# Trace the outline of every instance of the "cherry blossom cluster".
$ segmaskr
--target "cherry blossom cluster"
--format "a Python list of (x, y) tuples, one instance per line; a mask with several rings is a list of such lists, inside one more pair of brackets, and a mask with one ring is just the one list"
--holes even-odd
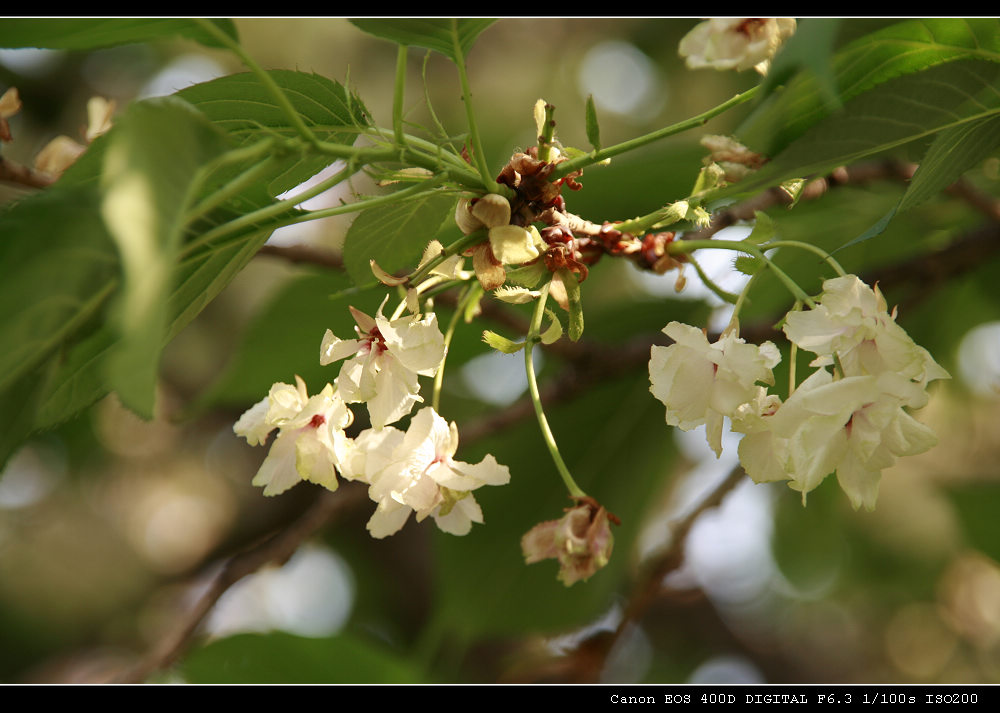
[[(414, 415), (406, 432), (390, 425), (409, 415), (416, 403), (420, 402), (418, 376), (435, 376), (445, 355), (445, 344), (434, 314), (412, 314), (395, 319), (384, 318), (381, 306), (374, 318), (351, 307), (357, 338), (339, 339), (328, 329), (322, 341), (320, 359), (322, 365), (344, 360), (336, 379), (310, 398), (303, 381), (296, 376), (296, 386), (278, 383), (234, 425), (234, 431), (253, 445), (263, 445), (273, 430), (279, 431), (252, 484), (263, 487), (265, 495), (278, 495), (304, 479), (334, 490), (338, 487), (337, 476), (366, 483), (377, 507), (367, 526), (373, 537), (380, 538), (399, 532), (413, 512), (419, 522), (430, 515), (442, 530), (459, 536), (469, 532), (473, 522), (483, 523), (483, 514), (471, 491), (484, 485), (506, 485), (511, 475), (490, 455), (477, 465), (454, 460), (458, 445), (458, 429), (427, 406)], [(354, 421), (348, 403), (365, 403), (372, 426), (351, 439), (344, 430)]]
[(874, 509), (882, 470), (894, 464), (898, 457), (923, 453), (937, 442), (931, 429), (915, 420), (906, 409), (919, 409), (928, 402), (927, 384), (950, 375), (896, 323), (881, 293), (851, 274), (826, 281), (813, 309), (788, 313), (782, 330), (792, 344), (817, 356), (809, 365), (817, 369), (783, 401), (763, 385), (774, 385), (772, 370), (781, 357), (770, 341), (759, 346), (745, 343), (732, 329), (710, 344), (702, 331), (673, 321), (663, 331), (676, 342), (668, 347), (653, 346), (649, 365), (652, 394), (666, 405), (666, 422), (686, 431), (705, 424), (708, 443), (720, 455), (723, 420), (729, 418), (733, 431), (745, 434), (738, 447), (741, 464), (754, 482), (784, 481), (805, 495), (833, 472), (855, 508)]

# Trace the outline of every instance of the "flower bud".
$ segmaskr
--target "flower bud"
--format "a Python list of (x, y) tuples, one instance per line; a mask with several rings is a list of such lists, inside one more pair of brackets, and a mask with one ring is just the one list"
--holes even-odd
[(488, 228), (492, 228), (509, 225), (511, 217), (511, 210), (509, 202), (503, 196), (496, 194), (487, 194), (473, 204), (471, 210), (472, 215)]
[(464, 234), (468, 235), (484, 227), (483, 223), (471, 213), (471, 208), (469, 199), (461, 199), (457, 205), (455, 213), (455, 221), (459, 228)]

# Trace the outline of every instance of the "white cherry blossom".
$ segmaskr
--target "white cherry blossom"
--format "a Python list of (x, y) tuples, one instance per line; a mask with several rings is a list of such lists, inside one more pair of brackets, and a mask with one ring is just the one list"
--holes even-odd
[(400, 419), (411, 411), (414, 403), (420, 401), (418, 375), (433, 376), (439, 367), (445, 352), (444, 341), (433, 312), (422, 319), (412, 315), (390, 321), (383, 316), (381, 306), (374, 319), (351, 306), (356, 323), (357, 339), (340, 339), (327, 329), (321, 345), (320, 363), (324, 365), (346, 358), (337, 379), (338, 390), (346, 403), (363, 402), (367, 404), (372, 425), (377, 429)]
[(759, 414), (738, 419), (738, 429), (747, 433), (739, 447), (740, 460), (749, 476), (757, 482), (788, 480), (791, 487), (805, 494), (817, 487), (828, 474), (836, 472), (839, 482), (855, 508), (874, 509), (882, 469), (894, 464), (898, 457), (923, 453), (937, 442), (932, 430), (915, 420), (903, 409), (912, 385), (906, 378), (892, 372), (835, 379), (827, 370), (821, 368), (805, 380), (783, 404), (758, 402)]
[(453, 421), (450, 425), (430, 407), (421, 410), (413, 417), (409, 429), (404, 433), (392, 427), (385, 428), (382, 434), (363, 432), (356, 440), (357, 445), (364, 448), (364, 455), (358, 450), (349, 460), (349, 470), (369, 483), (369, 497), (379, 505), (367, 526), (373, 537), (380, 538), (393, 534), (402, 528), (412, 512), (420, 522), (430, 515), (443, 531), (458, 535), (468, 534), (473, 522), (483, 523), (482, 512), (471, 491), (485, 485), (501, 485), (510, 482), (509, 470), (488, 454), (478, 465), (454, 460), (458, 445), (457, 427)]
[(721, 437), (724, 417), (734, 415), (739, 407), (756, 398), (759, 387), (756, 382), (773, 383), (772, 369), (780, 360), (780, 355), (773, 343), (767, 342), (759, 346), (746, 343), (731, 330), (710, 345), (703, 330), (677, 322), (671, 322), (662, 331), (676, 341), (672, 346), (652, 346), (649, 368), (652, 394), (666, 405), (666, 423), (688, 431), (705, 424), (709, 444), (717, 455), (721, 454)]
[(908, 379), (914, 384), (905, 399), (906, 405), (918, 409), (927, 403), (926, 384), (933, 379), (949, 378), (948, 372), (938, 365), (927, 350), (917, 345), (888, 312), (885, 299), (877, 287), (871, 288), (853, 274), (825, 281), (815, 309), (792, 312), (787, 315), (783, 329), (789, 340), (805, 350), (819, 355), (813, 366), (833, 365), (836, 357), (846, 376), (877, 375), (890, 370)]
[(282, 493), (302, 480), (314, 482), (334, 491), (337, 487), (336, 472), (338, 453), (343, 451), (347, 439), (343, 429), (350, 425), (353, 416), (332, 385), (328, 384), (319, 394), (309, 398), (304, 381), (296, 375), (296, 386), (278, 382), (272, 386), (268, 396), (246, 411), (234, 426), (234, 432), (247, 440), (250, 445), (263, 445), (272, 431), (279, 430), (268, 454), (251, 484), (264, 487), (264, 495), (270, 496)]

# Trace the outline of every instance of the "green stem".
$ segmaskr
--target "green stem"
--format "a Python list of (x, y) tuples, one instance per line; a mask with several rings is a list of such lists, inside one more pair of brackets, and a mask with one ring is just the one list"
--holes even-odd
[(744, 241), (729, 241), (713, 239), (709, 240), (675, 240), (669, 244), (668, 251), (671, 255), (680, 253), (687, 254), (698, 249), (727, 249), (752, 255), (763, 261), (770, 268), (796, 299), (800, 300), (811, 307), (815, 307), (814, 301), (782, 270), (776, 265), (756, 246)]
[[(344, 214), (366, 209), (387, 203), (400, 202), (414, 198), (437, 187), (446, 180), (446, 176), (440, 175), (401, 190), (388, 194), (329, 208), (307, 211), (291, 217), (281, 223), (276, 227), (281, 227)], [(300, 198), (295, 202), (301, 202)]]
[(549, 289), (549, 282), (540, 289), (540, 296), (536, 303), (524, 349), (525, 359), (525, 365), (531, 398), (543, 438), (559, 473), (571, 496), (576, 497), (586, 497), (586, 493), (580, 488), (574, 480), (560, 453), (553, 434), (546, 419), (540, 397), (532, 357), (534, 344), (539, 341), (540, 329)]
[(559, 164), (549, 176), (554, 179), (564, 176), (572, 172), (601, 161), (641, 147), (667, 137), (704, 125), (710, 119), (724, 112), (730, 108), (746, 102), (754, 97), (760, 87), (754, 87), (703, 113), (689, 119), (628, 141), (580, 156)]
[(406, 75), (407, 45), (399, 45), (398, 49), (397, 58), (393, 104), (393, 126), (396, 143), (400, 146), (405, 146), (403, 128), (403, 105)]
[(482, 289), (478, 282), (466, 285), (457, 301), (455, 311), (450, 320), (444, 338), (445, 351), (435, 376), (432, 397), (432, 407), (434, 411), (440, 414), (440, 396), (443, 384), (443, 376), (449, 348), (458, 323), (461, 319), (471, 301), (480, 299), (482, 295)]
[(820, 247), (800, 241), (790, 240), (783, 240), (781, 241), (773, 241), (761, 246), (764, 250), (781, 247), (794, 247), (812, 252), (818, 255), (828, 263), (837, 273), (841, 277), (846, 276), (847, 273), (835, 258)]
[(238, 42), (234, 40), (208, 19), (200, 18), (195, 18), (196, 22), (240, 58), (243, 62), (258, 78), (275, 100), (278, 105), (285, 114), (299, 135), (310, 144), (315, 144), (318, 140), (302, 119), (300, 114), (295, 110), (287, 96), (270, 75), (257, 64)]
[(761, 273), (758, 269), (748, 280), (743, 288), (736, 301), (730, 322), (726, 329), (727, 333), (731, 329), (738, 328), (739, 315), (743, 307), (747, 300), (747, 297), (753, 284)]
[(688, 254), (687, 258), (694, 268), (699, 277), (706, 286), (711, 291), (722, 300), (731, 304), (737, 304), (740, 297), (724, 290), (713, 281), (704, 271), (693, 255)]
[(471, 92), (468, 80), (464, 55), (458, 37), (457, 19), (452, 19), (453, 50), (459, 75), (470, 133), (475, 161), (483, 184), (488, 192), (497, 193), (497, 185), (490, 174), (487, 164), (472, 104)]
[[(350, 177), (355, 171), (353, 166), (349, 165), (336, 174), (307, 190), (290, 198), (274, 203), (218, 226), (204, 233), (184, 246), (183, 254), (189, 254), (199, 247), (230, 233), (237, 232), (266, 220), (275, 220), (294, 208), (299, 204), (322, 193)], [(272, 230), (283, 226), (280, 222), (275, 224)], [(358, 205), (353, 202), (350, 206)]]
[(267, 175), (273, 168), (278, 160), (277, 156), (271, 155), (243, 172), (218, 190), (207, 196), (186, 214), (184, 221), (188, 225), (198, 218), (205, 215), (226, 201), (235, 196)]
[(552, 141), (554, 134), (554, 122), (552, 119), (554, 111), (554, 106), (550, 104), (546, 103), (544, 109), (544, 120), (541, 133), (538, 137), (538, 157), (540, 161), (547, 163), (550, 159), (552, 145)]

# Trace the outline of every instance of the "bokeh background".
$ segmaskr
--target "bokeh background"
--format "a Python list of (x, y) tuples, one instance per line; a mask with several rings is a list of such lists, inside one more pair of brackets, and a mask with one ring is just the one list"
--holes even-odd
[[(782, 485), (739, 484), (719, 507), (700, 516), (687, 539), (685, 560), (642, 616), (611, 637), (634, 601), (646, 567), (669, 546), (671, 525), (735, 467), (735, 440), (717, 461), (700, 434), (668, 429), (642, 363), (590, 377), (558, 351), (541, 354), (542, 382), (579, 378), (586, 387), (557, 403), (548, 414), (561, 448), (580, 483), (622, 519), (612, 564), (587, 583), (564, 589), (552, 561), (525, 567), (519, 553), (519, 535), (568, 504), (532, 419), (481, 432), (458, 455), (475, 463), (488, 451), (512, 469), (512, 485), (479, 496), (487, 522), (462, 539), (413, 522), (387, 541), (371, 541), (364, 528), (372, 504), (360, 498), (286, 561), (245, 578), (226, 591), (182, 659), (152, 675), (151, 681), (740, 682), (1000, 683), (1000, 263), (995, 257), (925, 285), (889, 280), (882, 286), (902, 325), (952, 373), (918, 417), (939, 433), (939, 447), (885, 471), (877, 511), (856, 513), (832, 480), (802, 500)], [(223, 559), (296, 520), (322, 493), (309, 483), (269, 500), (249, 483), (265, 453), (234, 437), (231, 424), (274, 383), (301, 374), (314, 391), (337, 375), (314, 359), (324, 329), (348, 333), (347, 301), (329, 298), (349, 284), (339, 271), (262, 255), (171, 344), (164, 355), (157, 420), (142, 422), (109, 397), (57, 430), (34, 437), (0, 475), (0, 682), (109, 681), (165, 638)], [(557, 135), (565, 145), (585, 147), (584, 101), (593, 94), (605, 146), (692, 116), (757, 83), (755, 73), (688, 71), (675, 50), (694, 19), (502, 19), (483, 34), (468, 59), (473, 94), (491, 167), (533, 142), (532, 106), (540, 96), (556, 106)], [(93, 94), (124, 104), (243, 70), (229, 55), (179, 41), (87, 52), (0, 50), (0, 89), (17, 85), (24, 105), (3, 155), (26, 164), (57, 133), (79, 138)], [(351, 83), (381, 125), (389, 124), (396, 49), (340, 19), (237, 19), (241, 41), (263, 67), (306, 70)], [(728, 320), (725, 309), (690, 273), (684, 293), (674, 293), (674, 276), (651, 276), (606, 258), (583, 286), (588, 340), (606, 362), (674, 319), (712, 328)], [(739, 108), (696, 130), (587, 171), (583, 191), (567, 195), (570, 210), (596, 222), (628, 218), (687, 195), (701, 163), (700, 133), (734, 133), (747, 112)], [(442, 412), (471, 432), (525, 395), (521, 359), (488, 352), (476, 324), (459, 330), (449, 358)], [(846, 269), (876, 275), (914, 256), (941, 249), (983, 224), (984, 216), (959, 197), (944, 194), (895, 219), (883, 236), (841, 254)], [(770, 211), (780, 235), (834, 249), (862, 233), (897, 202), (906, 185), (893, 179), (834, 189), (820, 199)], [(407, 120), (429, 126), (422, 87), (446, 128), (461, 134), (465, 121), (456, 71), (446, 59), (410, 51)], [(271, 243), (338, 251), (350, 217), (278, 231)], [(789, 305), (781, 289), (763, 280), (743, 321), (763, 335)], [(994, 155), (964, 179), (995, 202), (1000, 189), (1000, 160)], [(789, 271), (815, 292), (824, 275), (814, 260), (781, 256)], [(728, 253), (701, 261), (723, 286), (739, 289)], [(838, 45), (891, 21), (857, 18), (839, 23)], [(371, 314), (382, 294), (352, 296), (350, 303)], [(14, 200), (28, 189), (2, 184), (0, 201)], [(359, 193), (377, 189), (361, 175), (351, 185)]]

